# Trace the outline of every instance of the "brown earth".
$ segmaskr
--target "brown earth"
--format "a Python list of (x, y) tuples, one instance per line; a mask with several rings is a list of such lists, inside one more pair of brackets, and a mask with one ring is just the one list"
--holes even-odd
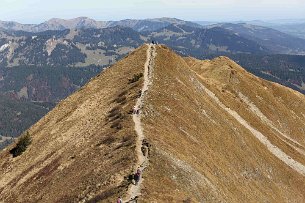
[[(305, 96), (286, 87), (257, 78), (226, 57), (219, 57), (210, 61), (202, 61), (192, 58), (182, 58), (166, 47), (157, 45), (150, 85), (145, 95), (140, 116), (140, 120), (143, 131), (143, 143), (148, 149), (149, 165), (143, 170), (143, 181), (140, 186), (141, 192), (138, 202), (305, 202)], [(130, 183), (126, 177), (136, 169), (139, 159), (137, 159), (139, 135), (135, 132), (132, 116), (128, 114), (136, 102), (143, 84), (143, 79), (131, 84), (127, 80), (144, 71), (144, 65), (147, 60), (147, 46), (143, 46), (92, 80), (79, 91), (63, 101), (53, 111), (28, 130), (33, 141), (25, 153), (15, 159), (8, 153), (12, 146), (0, 153), (0, 202), (114, 202), (118, 196), (128, 197)]]

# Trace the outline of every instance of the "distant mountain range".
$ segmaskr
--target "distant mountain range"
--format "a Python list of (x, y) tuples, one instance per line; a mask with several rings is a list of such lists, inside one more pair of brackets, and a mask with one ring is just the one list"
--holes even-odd
[(141, 20), (129, 19), (118, 21), (98, 21), (85, 17), (78, 17), (78, 18), (66, 20), (64, 19), (54, 18), (40, 24), (21, 24), (16, 22), (8, 21), (10, 22), (4, 21), (0, 21), (0, 28), (8, 30), (13, 30), (15, 31), (20, 30), (28, 32), (41, 32), (49, 30), (54, 30), (77, 29), (84, 29), (93, 28), (98, 29), (117, 26), (129, 27), (137, 31), (150, 31), (159, 29), (167, 26), (171, 24), (187, 25), (193, 27), (201, 27), (201, 25), (195, 23), (173, 18), (163, 18), (149, 19)]
[(256, 42), (262, 46), (265, 47), (274, 53), (297, 54), (305, 54), (305, 40), (290, 35), (271, 28), (243, 23), (234, 24), (230, 23), (225, 23), (221, 24), (215, 24), (208, 27), (221, 27), (225, 29), (229, 30), (245, 38)]
[(305, 38), (305, 19), (292, 20), (288, 20), (260, 21), (262, 20), (244, 21), (221, 22), (213, 21), (193, 21), (195, 22), (186, 21), (174, 18), (165, 18), (145, 19), (141, 20), (133, 19), (128, 19), (117, 21), (99, 21), (85, 17), (79, 17), (72, 19), (65, 19), (53, 18), (49, 20), (39, 24), (22, 24), (17, 22), (11, 21), (0, 21), (0, 29), (19, 31), (34, 32), (41, 32), (49, 30), (81, 29), (94, 28), (98, 29), (117, 26), (129, 27), (137, 31), (154, 31), (165, 27), (171, 24), (185, 25), (198, 28), (221, 23), (221, 24), (228, 23), (239, 24), (239, 23), (255, 25), (276, 29), (276, 30), (301, 38)]
[[(36, 25), (48, 29), (60, 29), (58, 30), (49, 30), (41, 32), (29, 32), (22, 30), (16, 31), (12, 29), (23, 28), (22, 26), (6, 27), (11, 29), (0, 31), (0, 65), (9, 67), (22, 65), (41, 66), (86, 66), (91, 65), (106, 66), (112, 63), (143, 43), (154, 40), (167, 45), (184, 55), (190, 55), (199, 57), (214, 54), (238, 54), (242, 53), (253, 54), (305, 54), (305, 40), (291, 36), (269, 28), (244, 24), (218, 24), (204, 28), (194, 23), (173, 19), (166, 18), (140, 21), (134, 20), (117, 21), (114, 27), (110, 26), (105, 28), (74, 28), (77, 27), (83, 27), (96, 26), (98, 22), (87, 19), (78, 18), (78, 21), (51, 20), (47, 22), (49, 26)], [(85, 20), (82, 24), (80, 19)], [(75, 29), (65, 29), (70, 27)]]
[[(99, 30), (108, 28), (110, 30), (115, 31), (120, 30), (111, 28), (118, 27), (130, 28), (137, 33), (130, 31), (126, 31), (139, 38), (142, 43), (148, 40), (155, 38), (162, 42), (167, 41), (166, 45), (181, 43), (182, 37), (186, 41), (192, 42), (196, 46), (190, 46), (183, 42), (186, 47), (190, 48), (194, 48), (198, 47), (202, 50), (201, 42), (205, 46), (209, 46), (209, 48), (204, 54), (212, 52), (237, 53), (261, 53), (300, 54), (305, 54), (305, 39), (301, 39), (281, 32), (268, 27), (259, 26), (246, 23), (223, 23), (219, 24), (206, 21), (198, 21), (198, 23), (172, 18), (162, 18), (138, 20), (132, 19), (117, 21), (98, 21), (85, 17), (66, 20), (54, 18), (40, 24), (22, 24), (15, 22), (0, 21), (1, 38), (0, 45), (4, 45), (6, 41), (13, 39), (13, 36), (17, 36), (20, 43), (20, 38), (25, 36), (35, 38), (44, 35), (53, 35), (57, 37), (59, 31), (65, 31), (66, 35), (71, 34), (67, 38), (72, 41), (77, 34), (77, 30), (87, 30), (97, 29)], [(228, 30), (232, 33), (219, 29), (210, 29), (214, 27), (219, 27)], [(0, 48), (0, 52), (9, 46), (10, 45), (6, 45)], [(258, 21), (253, 21), (253, 23), (260, 24), (264, 24), (264, 22)], [(135, 44), (133, 47), (139, 46), (139, 44)], [(209, 33), (214, 33), (208, 37)], [(245, 39), (249, 40), (246, 43)], [(52, 33), (51, 31), (57, 31)], [(167, 32), (166, 34), (161, 32)]]
[(281, 19), (283, 20), (278, 20), (264, 21), (260, 20), (244, 21), (223, 22), (219, 22), (213, 21), (215, 22), (209, 21), (196, 21), (196, 23), (201, 25), (205, 27), (206, 26), (208, 26), (216, 24), (224, 24), (228, 23), (235, 24), (247, 24), (261, 26), (271, 28), (290, 35), (300, 38), (305, 39), (305, 19)]
[[(267, 27), (242, 23), (233, 24), (229, 23), (218, 24), (203, 26), (196, 23), (170, 18), (164, 18), (140, 20), (104, 21), (97, 21), (83, 17), (70, 20), (53, 19), (38, 25), (25, 25), (13, 22), (0, 22), (0, 94), (8, 98), (5, 102), (7, 106), (12, 101), (27, 102), (19, 105), (32, 106), (28, 102), (46, 102), (55, 103), (66, 97), (78, 89), (101, 70), (111, 65), (128, 54), (142, 44), (153, 40), (166, 45), (182, 55), (206, 59), (221, 55), (229, 56), (254, 74), (269, 80), (274, 81), (293, 88), (305, 94), (305, 56), (299, 56), (305, 53), (305, 39), (298, 38)], [(10, 128), (1, 131), (12, 136), (19, 134), (26, 128), (20, 128), (12, 132)], [(16, 115), (14, 109), (8, 115)], [(12, 116), (3, 116), (3, 121)]]
[(305, 21), (301, 23), (288, 24), (272, 25), (269, 26), (280, 31), (297, 37), (305, 39)]

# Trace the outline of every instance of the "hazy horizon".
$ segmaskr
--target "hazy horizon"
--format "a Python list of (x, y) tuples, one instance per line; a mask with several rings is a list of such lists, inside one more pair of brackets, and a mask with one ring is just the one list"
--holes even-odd
[(246, 2), (243, 0), (215, 0), (212, 2), (205, 0), (192, 0), (188, 1), (180, 0), (118, 0), (113, 0), (111, 3), (104, 0), (67, 0), (63, 1), (55, 0), (51, 1), (41, 0), (2, 0), (2, 4), (0, 8), (0, 20), (5, 21), (16, 21), (22, 23), (27, 23), (36, 24), (44, 22), (52, 18), (70, 19), (82, 16), (88, 17), (97, 20), (101, 21), (129, 19), (142, 19), (163, 17), (163, 16), (191, 21), (215, 21), (219, 22), (226, 21), (244, 21), (261, 20), (265, 21), (287, 19), (305, 19), (305, 1), (299, 0), (284, 1), (268, 0), (249, 0)]
[(114, 19), (102, 20), (86, 16), (76, 16), (71, 18), (66, 18), (54, 17), (46, 19), (40, 22), (24, 22), (16, 20), (12, 20), (6, 19), (7, 20), (0, 19), (0, 21), (9, 22), (15, 22), (23, 24), (38, 24), (43, 23), (49, 21), (47, 20), (55, 19), (72, 20), (78, 18), (87, 18), (92, 19), (98, 21), (111, 21), (130, 20), (142, 20), (149, 19), (168, 18), (173, 18), (177, 19), (182, 20), (193, 22), (204, 22), (213, 23), (230, 22), (234, 23), (235, 22), (251, 22), (260, 21), (268, 23), (277, 22), (277, 21), (285, 23), (289, 23), (290, 21), (294, 22), (301, 21), (301, 22), (305, 21), (305, 18), (301, 18), (273, 19), (258, 19), (242, 20), (244, 19), (236, 20), (191, 20), (180, 18), (174, 16), (170, 17), (166, 16), (162, 16), (153, 18), (144, 18), (146, 17), (140, 18), (125, 18), (113, 20)]

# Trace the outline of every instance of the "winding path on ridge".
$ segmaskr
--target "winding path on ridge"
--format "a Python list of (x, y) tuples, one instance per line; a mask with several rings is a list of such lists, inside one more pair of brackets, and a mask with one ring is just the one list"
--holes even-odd
[[(138, 159), (136, 166), (136, 170), (138, 168), (143, 172), (148, 165), (148, 149), (144, 150), (147, 153), (143, 154), (142, 149), (147, 147), (143, 145), (143, 141), (145, 137), (143, 132), (143, 128), (141, 122), (141, 114), (142, 114), (141, 110), (144, 104), (144, 100), (145, 96), (146, 95), (150, 85), (152, 84), (152, 76), (154, 65), (154, 59), (156, 55), (156, 50), (155, 45), (151, 44), (147, 44), (148, 47), (147, 52), (147, 59), (144, 66), (144, 84), (141, 91), (141, 95), (138, 99), (135, 106), (135, 109), (140, 109), (139, 114), (133, 114), (133, 120), (135, 124), (135, 130), (138, 136), (136, 144), (136, 151)], [(139, 181), (137, 185), (131, 185), (127, 193), (125, 202), (136, 202), (137, 197), (141, 195), (141, 187), (143, 180), (142, 175), (142, 173)]]

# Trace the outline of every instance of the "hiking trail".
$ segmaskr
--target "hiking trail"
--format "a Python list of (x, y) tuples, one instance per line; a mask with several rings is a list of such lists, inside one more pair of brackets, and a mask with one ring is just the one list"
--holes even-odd
[(141, 185), (143, 181), (142, 175), (145, 169), (148, 165), (148, 148), (143, 141), (145, 137), (143, 132), (143, 128), (141, 122), (141, 117), (142, 111), (141, 111), (144, 104), (144, 98), (148, 91), (149, 87), (152, 83), (152, 76), (154, 65), (154, 59), (156, 55), (156, 50), (155, 45), (151, 44), (147, 44), (148, 47), (147, 52), (147, 59), (144, 66), (144, 84), (141, 91), (141, 95), (137, 100), (135, 107), (135, 109), (140, 109), (139, 114), (133, 114), (133, 120), (135, 124), (135, 130), (137, 134), (136, 149), (136, 151), (138, 159), (135, 170), (140, 169), (142, 173), (141, 174), (140, 179), (137, 185), (131, 184), (131, 185), (128, 191), (124, 202), (130, 202), (128, 203), (137, 202), (137, 197), (141, 195)]

